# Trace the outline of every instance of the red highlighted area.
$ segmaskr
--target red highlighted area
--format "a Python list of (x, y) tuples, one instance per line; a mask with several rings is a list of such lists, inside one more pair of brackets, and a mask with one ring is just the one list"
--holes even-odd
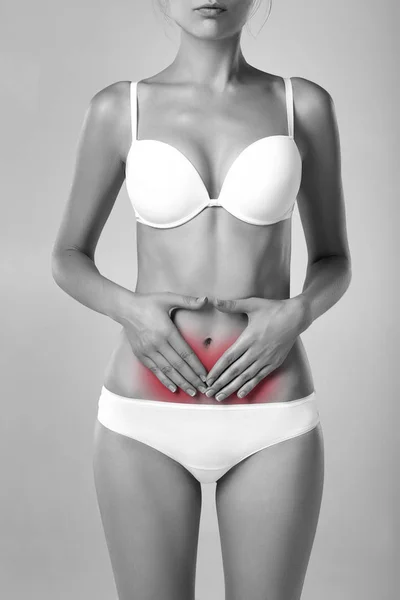
[[(230, 405), (234, 404), (265, 403), (273, 400), (278, 382), (279, 376), (276, 370), (262, 380), (254, 389), (243, 398), (237, 398), (237, 389), (221, 402), (216, 401), (214, 396), (209, 398), (196, 389), (196, 396), (192, 397), (178, 387), (176, 392), (172, 392), (162, 384), (156, 376), (146, 367), (140, 362), (135, 370), (135, 377), (139, 377), (142, 384), (144, 384), (149, 394), (155, 400), (171, 402), (200, 404)], [(208, 373), (218, 360), (238, 338), (239, 333), (223, 340), (214, 338), (200, 337), (181, 333), (182, 336), (196, 354)]]

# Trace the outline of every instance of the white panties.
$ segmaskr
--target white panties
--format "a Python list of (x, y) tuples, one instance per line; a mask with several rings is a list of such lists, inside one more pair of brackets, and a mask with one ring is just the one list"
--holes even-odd
[(293, 401), (231, 405), (180, 403), (131, 398), (115, 394), (103, 386), (98, 403), (98, 419), (103, 426), (117, 433), (135, 439), (152, 447), (180, 463), (201, 483), (214, 483), (231, 468), (247, 457), (269, 446), (308, 432), (319, 423), (319, 414), (316, 404), (315, 391), (305, 397)]

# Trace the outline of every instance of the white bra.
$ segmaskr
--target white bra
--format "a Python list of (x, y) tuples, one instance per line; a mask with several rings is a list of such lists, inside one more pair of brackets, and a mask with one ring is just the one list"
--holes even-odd
[(211, 198), (199, 172), (190, 160), (179, 150), (166, 142), (150, 139), (137, 139), (137, 117), (138, 111), (137, 82), (130, 82), (132, 142), (126, 161), (126, 188), (138, 222), (157, 228), (171, 228), (187, 222), (208, 207), (221, 207), (238, 219), (256, 225), (268, 225), (291, 217), (301, 182), (302, 170), (302, 159), (294, 137), (294, 115), (292, 82), (290, 78), (283, 78), (285, 83), (288, 135), (273, 135), (257, 139), (242, 150), (233, 162), (225, 178), (218, 198)]

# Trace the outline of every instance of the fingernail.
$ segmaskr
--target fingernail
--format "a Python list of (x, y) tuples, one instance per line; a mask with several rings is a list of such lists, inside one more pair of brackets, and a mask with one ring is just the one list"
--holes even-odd
[(237, 396), (240, 398), (244, 397), (245, 396), (245, 392), (243, 391), (239, 392), (238, 392)]
[(205, 394), (207, 389), (207, 388), (203, 386), (199, 386), (198, 388), (201, 393)]
[(188, 394), (192, 395), (190, 396), (195, 396), (196, 394), (195, 390), (191, 389), (186, 390), (188, 391)]
[(176, 387), (172, 385), (169, 385), (168, 387), (171, 392), (175, 392), (176, 391)]
[(204, 383), (205, 382), (207, 381), (207, 376), (202, 374), (201, 373), (200, 377)]
[(211, 397), (215, 392), (215, 390), (210, 389), (206, 391), (206, 395), (207, 397)]
[(215, 381), (216, 380), (211, 378), (210, 380), (206, 380), (206, 382), (208, 386), (212, 386)]
[(221, 401), (225, 399), (226, 397), (226, 395), (222, 393), (218, 394), (216, 396), (217, 401)]

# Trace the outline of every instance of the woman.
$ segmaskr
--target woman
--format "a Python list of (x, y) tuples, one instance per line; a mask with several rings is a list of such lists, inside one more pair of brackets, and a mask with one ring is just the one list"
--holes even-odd
[[(241, 33), (254, 7), (252, 0), (227, 0), (223, 3), (194, 0), (170, 0), (166, 10), (182, 32), (175, 61), (160, 73), (139, 82), (119, 81), (98, 92), (91, 100), (83, 125), (72, 189), (53, 253), (53, 274), (58, 285), (78, 301), (122, 324), (119, 341), (112, 355), (101, 392), (94, 441), (94, 472), (100, 510), (120, 600), (142, 599), (193, 600), (201, 503), (201, 483), (216, 482), (216, 504), (220, 531), (227, 600), (257, 599), (294, 600), (300, 597), (318, 519), (323, 483), (323, 442), (312, 375), (299, 335), (339, 300), (349, 285), (351, 274), (341, 179), (339, 138), (332, 97), (321, 86), (301, 77), (285, 78), (256, 69), (245, 61), (240, 46)], [(128, 193), (137, 217), (138, 278), (134, 293), (101, 276), (94, 263), (95, 247), (126, 175)], [(291, 215), (297, 198), (309, 256), (303, 293), (290, 298)]]

